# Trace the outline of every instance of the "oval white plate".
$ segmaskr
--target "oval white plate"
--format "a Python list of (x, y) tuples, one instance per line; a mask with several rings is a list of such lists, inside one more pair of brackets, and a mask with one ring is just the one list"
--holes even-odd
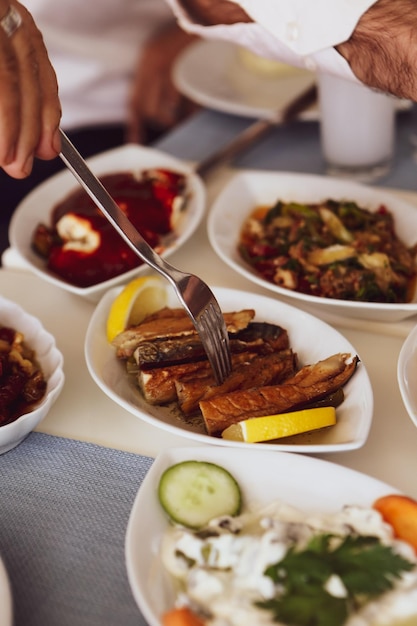
[[(338, 422), (333, 428), (324, 430), (276, 442), (253, 444), (234, 442), (208, 436), (203, 428), (181, 421), (170, 407), (152, 406), (145, 401), (140, 392), (126, 374), (124, 364), (117, 360), (114, 349), (106, 340), (106, 322), (109, 309), (119, 289), (113, 289), (102, 298), (93, 315), (86, 333), (85, 352), (87, 365), (91, 375), (99, 387), (112, 399), (134, 415), (156, 426), (178, 435), (193, 439), (201, 443), (254, 449), (258, 447), (311, 453), (345, 451), (361, 447), (366, 441), (373, 416), (373, 394), (369, 378), (364, 364), (360, 363), (354, 375), (345, 388), (345, 400), (337, 410)], [(313, 363), (339, 352), (357, 353), (354, 347), (336, 330), (314, 317), (295, 308), (266, 297), (240, 291), (221, 288), (212, 289), (223, 311), (235, 311), (252, 307), (256, 312), (256, 320), (278, 324), (288, 330), (291, 345), (303, 364)], [(169, 289), (168, 306), (178, 307), (179, 303), (175, 293)]]
[(9, 580), (5, 566), (1, 558), (0, 559), (0, 626), (12, 626), (12, 597)]
[(400, 391), (404, 405), (413, 423), (417, 426), (417, 326), (415, 326), (408, 335), (405, 340), (402, 347), (398, 358), (397, 369), (397, 376)]
[(394, 217), (397, 236), (410, 247), (417, 243), (417, 211), (416, 207), (374, 187), (370, 187), (349, 181), (313, 175), (290, 173), (274, 173), (249, 170), (235, 175), (219, 195), (210, 212), (208, 219), (208, 234), (211, 245), (220, 258), (237, 272), (253, 282), (283, 297), (294, 304), (304, 305), (317, 315), (322, 311), (334, 315), (385, 322), (396, 322), (417, 314), (417, 288), (412, 302), (400, 304), (357, 302), (326, 298), (308, 295), (280, 287), (264, 279), (240, 257), (237, 247), (243, 223), (257, 205), (272, 205), (279, 199), (284, 201), (317, 202), (331, 198), (337, 200), (353, 200), (370, 210), (376, 210), (381, 204), (385, 204)]
[[(34, 252), (31, 245), (33, 233), (40, 222), (49, 224), (53, 207), (78, 185), (72, 173), (64, 171), (53, 176), (33, 190), (19, 205), (14, 213), (10, 224), (9, 233), (11, 248), (17, 251), (29, 269), (51, 283), (78, 295), (97, 301), (103, 293), (113, 286), (127, 282), (139, 274), (147, 272), (148, 266), (144, 264), (137, 268), (124, 273), (114, 278), (89, 287), (82, 288), (70, 284), (48, 270), (45, 261)], [(161, 256), (167, 257), (185, 243), (197, 228), (204, 214), (206, 198), (204, 183), (184, 162), (161, 151), (137, 145), (127, 145), (103, 153), (87, 160), (88, 164), (96, 175), (125, 171), (138, 171), (149, 168), (158, 167), (171, 169), (186, 174), (190, 193), (190, 199), (178, 224), (175, 235), (169, 236), (169, 245)]]
[(137, 494), (128, 523), (125, 544), (125, 555), (129, 582), (136, 602), (149, 626), (160, 626), (161, 614), (173, 606), (174, 591), (172, 583), (162, 566), (159, 556), (159, 548), (162, 535), (168, 526), (168, 520), (158, 502), (157, 488), (162, 472), (171, 465), (186, 460), (203, 460), (219, 464), (229, 470), (240, 483), (245, 504), (262, 505), (278, 499), (309, 513), (338, 511), (345, 504), (369, 506), (380, 496), (397, 492), (393, 487), (365, 475), (333, 463), (301, 455), (259, 450), (227, 450), (214, 447), (201, 446), (194, 448), (171, 448), (160, 454), (147, 474)]
[[(312, 72), (296, 68), (284, 75), (275, 75), (269, 76), (251, 71), (244, 66), (238, 56), (238, 48), (233, 42), (202, 40), (188, 46), (178, 58), (173, 69), (173, 79), (178, 90), (200, 105), (226, 113), (255, 118), (269, 119), (276, 116), (276, 112), (302, 91), (314, 82), (315, 77)], [(314, 105), (299, 116), (301, 120), (310, 121), (319, 119), (318, 105)], [(405, 110), (411, 107), (410, 100), (397, 100), (398, 110)]]

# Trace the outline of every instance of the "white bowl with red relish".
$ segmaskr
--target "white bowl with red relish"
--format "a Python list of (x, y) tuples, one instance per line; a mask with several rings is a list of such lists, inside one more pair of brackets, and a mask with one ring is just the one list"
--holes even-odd
[(29, 360), (37, 365), (35, 369), (40, 368), (41, 376), (41, 383), (37, 382), (36, 399), (29, 401), (26, 394), (19, 387), (19, 372), (9, 370), (10, 360), (8, 350), (0, 350), (1, 369), (0, 378), (0, 454), (7, 452), (22, 442), (30, 432), (34, 430), (45, 417), (57, 399), (64, 385), (63, 357), (55, 342), (55, 338), (45, 329), (40, 321), (17, 304), (5, 298), (0, 295), (0, 342), (10, 343), (16, 331), (21, 334), (24, 343), (31, 352)]
[[(42, 278), (66, 290), (96, 301), (111, 287), (127, 282), (139, 274), (146, 272), (148, 268), (134, 253), (99, 211), (69, 171), (65, 170), (45, 181), (24, 198), (15, 211), (9, 229), (10, 248), (17, 252), (27, 267)], [(185, 243), (199, 225), (205, 211), (205, 188), (200, 178), (182, 161), (160, 151), (136, 145), (125, 145), (87, 160), (94, 173), (108, 182), (107, 188), (141, 233), (161, 256), (167, 257)], [(81, 239), (65, 246), (54, 238), (56, 231), (54, 220), (62, 216), (61, 229), (72, 230), (71, 238), (84, 219), (89, 230), (81, 232)], [(34, 233), (41, 234), (39, 241), (44, 245), (47, 253), (41, 254), (33, 246)], [(38, 230), (41, 224), (47, 226), (43, 233)], [(182, 204), (183, 193), (187, 200)]]
[(280, 298), (318, 315), (329, 321), (340, 317), (387, 322), (397, 322), (417, 314), (417, 290), (415, 284), (412, 298), (407, 302), (379, 302), (361, 301), (317, 296), (281, 286), (265, 278), (243, 259), (238, 250), (243, 224), (256, 208), (262, 206), (273, 207), (278, 201), (305, 204), (323, 203), (328, 200), (352, 202), (372, 213), (379, 211), (388, 211), (393, 217), (396, 236), (410, 249), (417, 244), (417, 208), (393, 195), (375, 187), (369, 187), (351, 181), (305, 174), (247, 171), (236, 175), (219, 195), (210, 212), (208, 220), (208, 232), (210, 243), (220, 258), (233, 269), (251, 281), (275, 293)]

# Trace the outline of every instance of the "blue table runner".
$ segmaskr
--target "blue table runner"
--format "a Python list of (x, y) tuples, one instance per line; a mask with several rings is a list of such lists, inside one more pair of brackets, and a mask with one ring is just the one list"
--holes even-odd
[(154, 459), (90, 444), (33, 432), (21, 445), (0, 457), (0, 553), (8, 573), (12, 589), (14, 608), (14, 626), (145, 626), (145, 622), (134, 601), (127, 578), (124, 553), (125, 534), (128, 520), (136, 493)]

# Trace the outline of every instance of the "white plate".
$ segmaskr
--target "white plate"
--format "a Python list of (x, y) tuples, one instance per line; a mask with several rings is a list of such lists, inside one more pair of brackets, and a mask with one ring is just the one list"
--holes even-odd
[(0, 559), (0, 626), (12, 626), (12, 598), (9, 580), (5, 566), (1, 558)]
[(399, 238), (410, 247), (417, 243), (417, 212), (416, 207), (374, 187), (370, 187), (349, 181), (306, 174), (261, 172), (248, 170), (235, 175), (219, 195), (211, 209), (208, 219), (208, 233), (210, 242), (215, 251), (222, 260), (236, 271), (251, 281), (318, 315), (322, 312), (333, 315), (384, 322), (396, 322), (417, 314), (417, 289), (412, 302), (401, 304), (369, 303), (317, 297), (290, 290), (276, 285), (264, 279), (239, 256), (237, 248), (241, 229), (244, 222), (257, 205), (273, 205), (277, 200), (305, 202), (317, 202), (331, 198), (337, 200), (353, 200), (370, 210), (375, 210), (383, 203), (394, 216), (396, 232)]
[[(147, 264), (126, 272), (117, 277), (86, 288), (74, 286), (61, 279), (46, 268), (45, 260), (39, 257), (32, 249), (31, 242), (34, 230), (40, 222), (50, 224), (51, 212), (53, 207), (78, 185), (70, 171), (63, 171), (53, 176), (33, 190), (19, 205), (13, 215), (9, 230), (9, 237), (12, 249), (17, 250), (29, 269), (49, 282), (69, 291), (96, 301), (112, 286), (127, 282), (139, 274), (145, 273), (148, 269)], [(102, 153), (87, 160), (94, 173), (98, 175), (120, 171), (137, 171), (154, 167), (169, 168), (187, 175), (191, 197), (176, 229), (176, 237), (170, 237), (169, 246), (161, 256), (167, 257), (184, 244), (195, 231), (204, 214), (206, 197), (204, 184), (184, 162), (161, 151), (137, 145), (128, 145)]]
[[(173, 79), (178, 90), (200, 105), (224, 112), (248, 117), (263, 118), (270, 118), (296, 95), (313, 83), (316, 77), (310, 71), (297, 70), (285, 76), (266, 77), (246, 69), (239, 59), (237, 46), (228, 42), (218, 41), (200, 41), (189, 46), (178, 58), (173, 69)], [(301, 114), (301, 119), (318, 119), (317, 106)]]
[(334, 512), (339, 510), (346, 504), (369, 506), (380, 496), (397, 492), (393, 487), (360, 473), (329, 462), (301, 455), (258, 450), (228, 450), (204, 446), (195, 448), (171, 448), (159, 455), (146, 476), (137, 494), (128, 523), (125, 544), (125, 555), (129, 582), (136, 602), (149, 626), (160, 626), (161, 614), (173, 606), (174, 591), (169, 577), (163, 570), (159, 555), (159, 548), (162, 535), (168, 526), (168, 521), (159, 504), (157, 496), (157, 488), (162, 472), (172, 464), (186, 460), (203, 460), (219, 464), (229, 470), (240, 483), (245, 504), (263, 505), (276, 499), (280, 499), (309, 513)]
[[(314, 82), (315, 74), (295, 67), (293, 71), (280, 76), (274, 75), (257, 74), (244, 66), (239, 58), (239, 48), (231, 42), (203, 40), (190, 45), (178, 58), (173, 69), (173, 79), (179, 91), (200, 105), (223, 112), (248, 117), (267, 119), (271, 118), (294, 97)], [(319, 119), (318, 107), (314, 105), (299, 116), (301, 120), (309, 121)], [(410, 108), (411, 102), (407, 100), (397, 100), (397, 110), (405, 110)]]
[(398, 358), (397, 371), (398, 384), (404, 405), (413, 423), (417, 426), (417, 326), (415, 326), (408, 335), (405, 340), (402, 347)]
[[(254, 448), (258, 447), (311, 453), (344, 451), (359, 448), (365, 443), (371, 423), (373, 412), (373, 393), (364, 363), (360, 363), (353, 377), (345, 387), (346, 396), (344, 402), (337, 410), (338, 424), (330, 429), (299, 436), (295, 439), (287, 439), (281, 443), (274, 442), (258, 444), (228, 441), (207, 435), (202, 427), (186, 423), (179, 419), (170, 407), (153, 406), (146, 402), (132, 381), (128, 380), (124, 364), (117, 360), (114, 348), (107, 342), (105, 329), (108, 312), (118, 290), (114, 288), (102, 298), (93, 315), (86, 333), (85, 352), (87, 365), (91, 375), (99, 387), (112, 399), (134, 415), (158, 427), (201, 443), (232, 447)], [(212, 288), (223, 311), (235, 311), (251, 307), (256, 311), (256, 320), (279, 324), (288, 331), (291, 345), (303, 364), (312, 363), (339, 352), (356, 354), (356, 350), (340, 333), (316, 318), (295, 308), (266, 297), (224, 288)], [(169, 293), (168, 306), (179, 307), (179, 302), (172, 289)]]

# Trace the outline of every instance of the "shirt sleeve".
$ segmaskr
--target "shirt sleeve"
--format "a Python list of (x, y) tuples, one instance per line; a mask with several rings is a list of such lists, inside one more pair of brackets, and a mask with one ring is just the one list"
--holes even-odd
[(348, 64), (334, 48), (337, 44), (347, 40), (353, 31), (360, 17), (377, 0), (231, 0), (236, 4), (242, 7), (254, 22), (229, 25), (203, 26), (192, 22), (177, 0), (167, 0), (174, 12), (182, 28), (205, 38), (227, 40), (247, 48), (256, 54), (275, 60), (316, 71), (325, 71), (351, 78), (355, 78)]

